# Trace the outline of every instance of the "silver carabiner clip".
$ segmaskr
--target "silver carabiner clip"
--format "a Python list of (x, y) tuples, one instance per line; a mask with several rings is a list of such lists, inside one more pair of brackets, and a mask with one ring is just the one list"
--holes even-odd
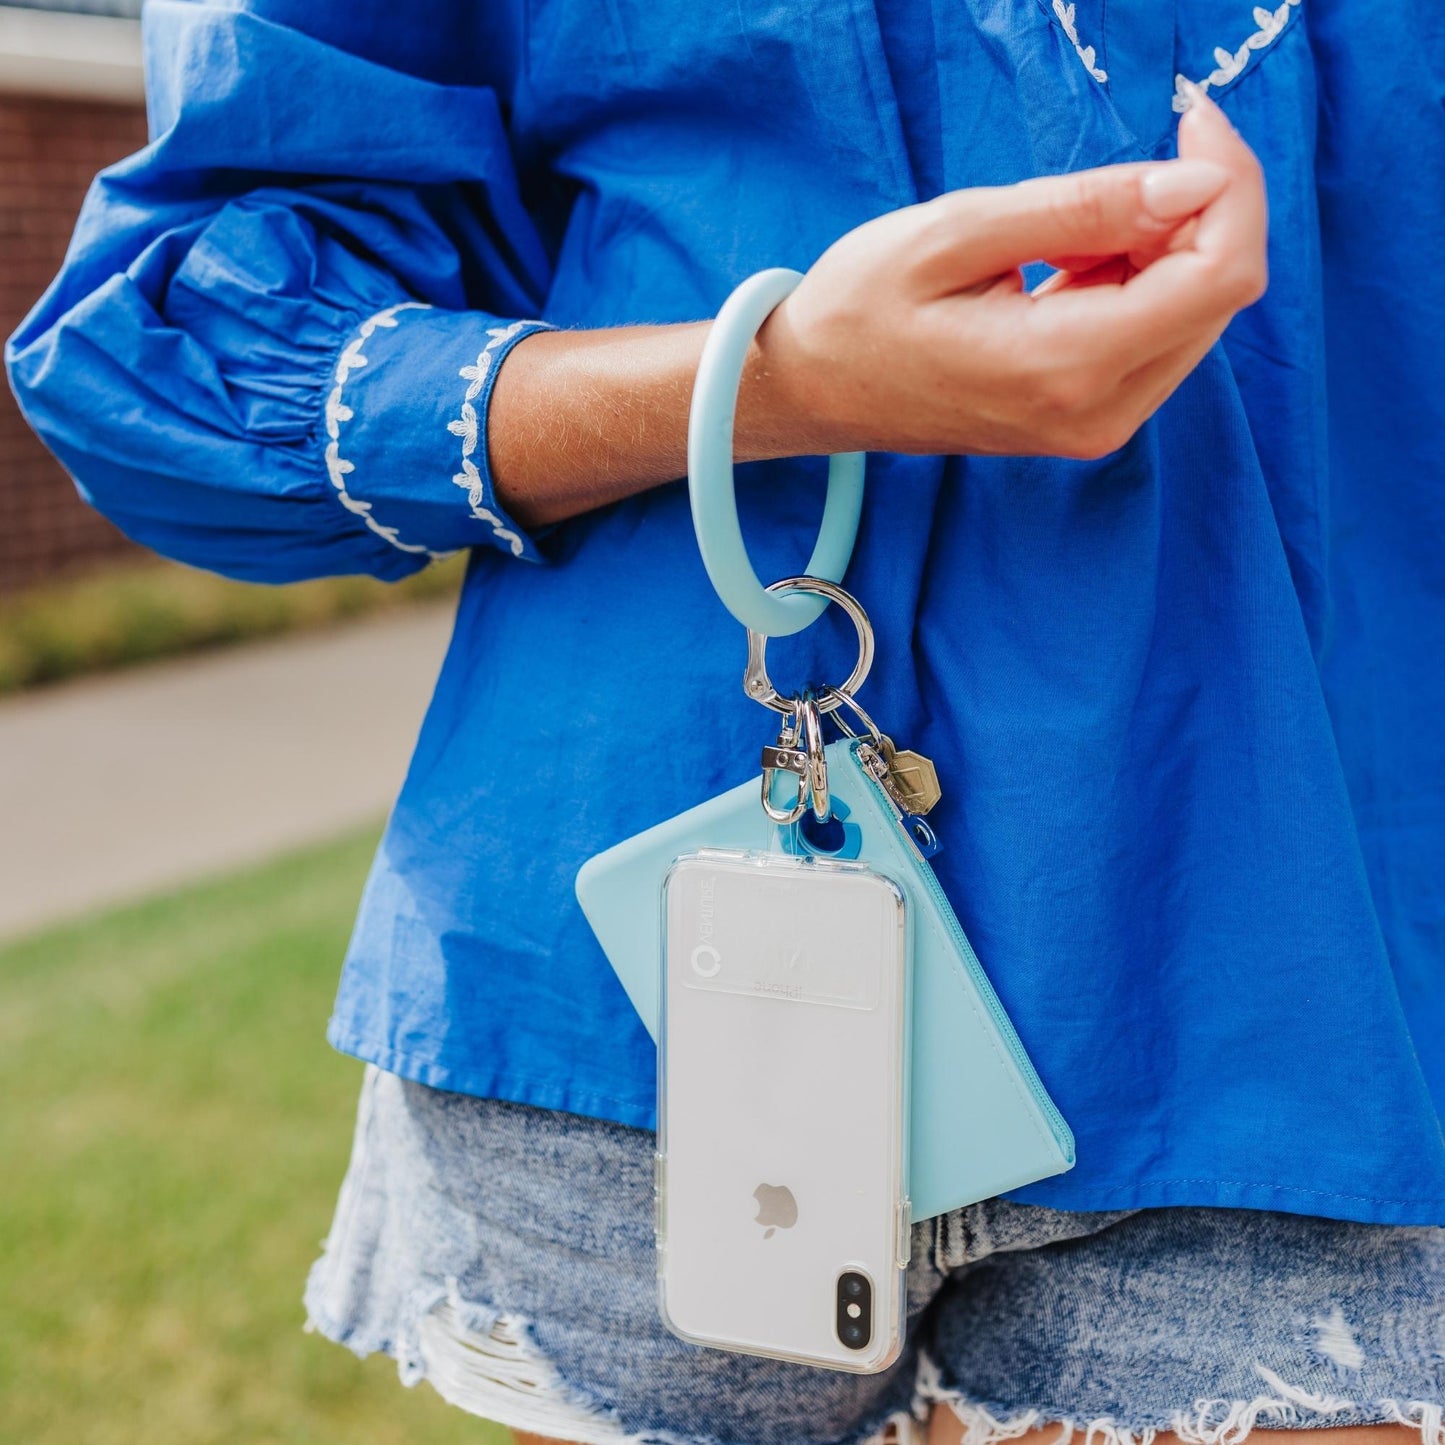
[[(782, 579), (769, 585), (764, 591), (785, 593), (798, 592), (821, 595), (838, 604), (850, 619), (857, 633), (858, 655), (853, 671), (840, 688), (825, 688), (817, 703), (820, 714), (830, 713), (841, 704), (844, 697), (851, 698), (868, 676), (874, 656), (874, 633), (868, 617), (858, 600), (837, 585), (823, 579), (803, 576)], [(790, 715), (800, 699), (780, 694), (768, 675), (766, 664), (767, 635), (749, 629), (747, 636), (748, 654), (742, 688), (748, 697), (777, 712)]]

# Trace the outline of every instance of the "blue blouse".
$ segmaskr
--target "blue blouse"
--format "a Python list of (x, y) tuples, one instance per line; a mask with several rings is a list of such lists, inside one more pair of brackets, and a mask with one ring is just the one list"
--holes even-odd
[[(336, 1047), (435, 1086), (650, 1125), (654, 1051), (573, 902), (572, 879), (585, 857), (748, 776), (773, 725), (739, 690), (743, 638), (707, 586), (677, 483), (529, 537), (496, 501), (487, 464), (487, 403), (497, 371), (537, 318), (566, 328), (704, 318), (754, 269), (806, 265), (849, 227), (942, 190), (1171, 153), (1176, 73), (1207, 82), (1266, 166), (1272, 212), (1272, 285), (1129, 446), (1102, 460), (874, 456), (850, 586), (873, 614), (880, 659), (861, 699), (898, 737), (935, 758), (944, 784), (937, 872), (1078, 1140), (1078, 1168), (1017, 1196), (1071, 1210), (1174, 1204), (1260, 1207), (1362, 1220), (1445, 1223), (1445, 746), (1445, 466), (1445, 290), (1429, 282), (1445, 228), (1445, 23), (1440, 6), (1233, 0), (737, 0), (424, 0), (210, 6), (152, 0), (146, 18), (153, 144), (96, 180), (60, 276), (10, 342), (6, 359), (21, 405), (91, 501), (139, 541), (195, 565), (266, 582), (353, 571), (398, 579), (453, 548), (474, 548), (451, 648), (362, 903), (330, 1031)], [(817, 524), (822, 464), (812, 459), (743, 468), (739, 487), (760, 573), (796, 571)], [(846, 625), (833, 619), (774, 649), (775, 677), (831, 679), (852, 657)]]

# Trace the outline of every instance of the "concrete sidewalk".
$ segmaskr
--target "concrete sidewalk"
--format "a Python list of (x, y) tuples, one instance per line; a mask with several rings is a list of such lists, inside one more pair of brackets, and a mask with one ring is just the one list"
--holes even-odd
[(383, 817), (397, 792), (449, 635), (452, 609), (418, 608), (283, 641), (252, 645), (49, 689), (0, 704), (0, 937), (13, 937), (51, 922), (271, 856)]

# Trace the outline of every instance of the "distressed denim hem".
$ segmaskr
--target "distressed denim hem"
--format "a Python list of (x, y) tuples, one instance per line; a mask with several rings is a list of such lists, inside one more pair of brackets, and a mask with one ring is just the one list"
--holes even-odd
[(1445, 1445), (1445, 1412), (1441, 1402), (1381, 1400), (1359, 1402), (1340, 1396), (1312, 1393), (1290, 1384), (1261, 1363), (1254, 1367), (1267, 1391), (1248, 1400), (1198, 1399), (1163, 1420), (1121, 1422), (1112, 1415), (1083, 1421), (1053, 1410), (973, 1400), (943, 1384), (937, 1363), (922, 1355), (914, 1401), (914, 1415), (923, 1419), (934, 1404), (947, 1405), (959, 1419), (958, 1445), (1003, 1445), (1035, 1430), (1053, 1427), (1057, 1430), (1051, 1445), (1152, 1445), (1159, 1435), (1174, 1434), (1183, 1445), (1240, 1445), (1254, 1430), (1315, 1429), (1396, 1424), (1419, 1430), (1422, 1445)]
[[(426, 1380), (443, 1400), (467, 1413), (513, 1430), (583, 1445), (749, 1445), (753, 1443), (709, 1434), (627, 1430), (618, 1413), (585, 1391), (568, 1384), (538, 1346), (530, 1323), (520, 1315), (461, 1299), (455, 1279), (413, 1298), (394, 1336), (342, 1326), (322, 1306), (324, 1255), (313, 1267), (306, 1291), (307, 1332), (320, 1334), (363, 1358), (379, 1352), (395, 1359), (401, 1383), (410, 1389)], [(831, 1445), (918, 1445), (927, 1406), (922, 1416), (889, 1409)]]

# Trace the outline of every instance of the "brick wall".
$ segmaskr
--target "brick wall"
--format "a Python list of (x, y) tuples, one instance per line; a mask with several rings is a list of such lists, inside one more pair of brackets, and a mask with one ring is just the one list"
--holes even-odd
[[(141, 147), (146, 140), (143, 108), (0, 95), (0, 336), (10, 333), (57, 271), (88, 184), (98, 170)], [(78, 499), (68, 478), (24, 422), (8, 387), (0, 387), (0, 593), (16, 591), (39, 581), (90, 568), (107, 559), (138, 552), (117, 531)]]

